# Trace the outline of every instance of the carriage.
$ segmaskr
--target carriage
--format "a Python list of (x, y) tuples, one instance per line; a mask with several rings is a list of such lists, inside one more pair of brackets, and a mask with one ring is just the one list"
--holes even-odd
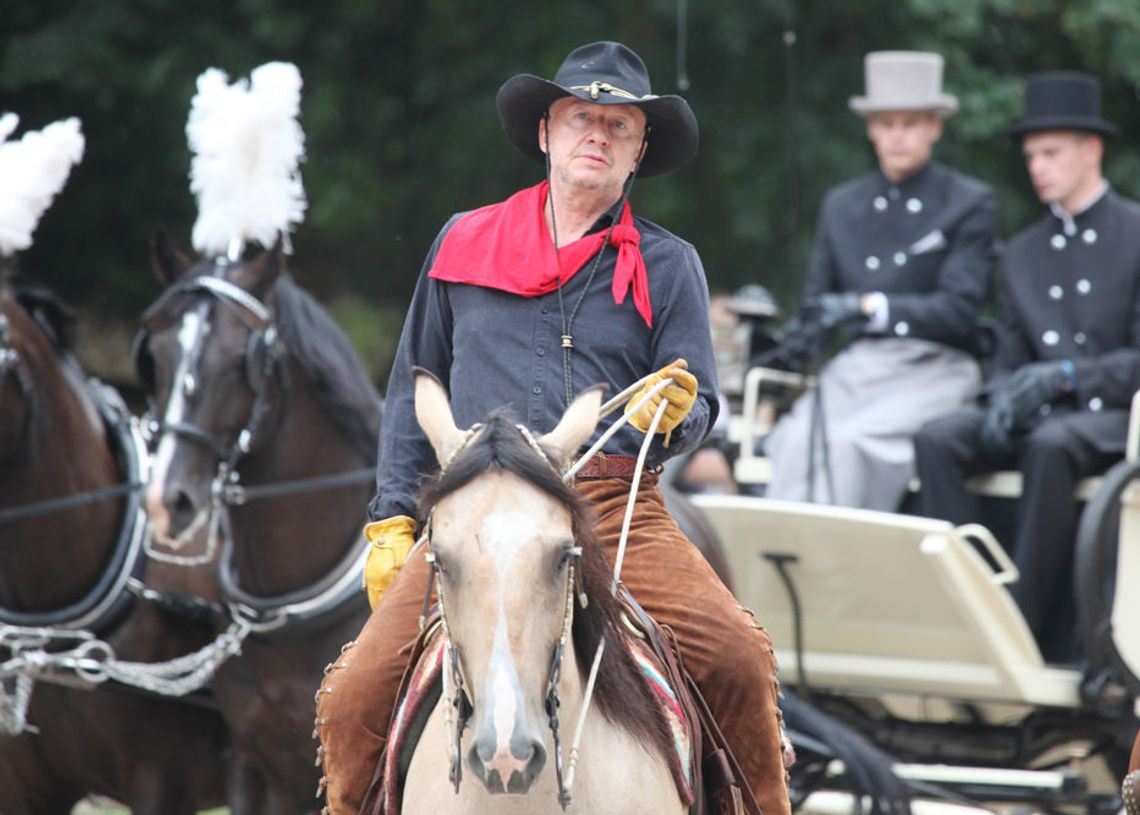
[[(1069, 804), (1100, 812), (1119, 809), (1116, 783), (1123, 774), (1136, 726), (1140, 688), (1140, 622), (1137, 596), (1126, 588), (1140, 580), (1140, 495), (1134, 482), (1140, 469), (1140, 398), (1134, 399), (1126, 459), (1102, 477), (1083, 480), (1075, 497), (1086, 504), (1076, 546), (1074, 581), (1083, 657), (1078, 664), (1049, 664), (1042, 655), (1007, 587), (1018, 578), (1017, 570), (990, 527), (979, 523), (965, 526), (910, 515), (774, 500), (762, 496), (771, 467), (755, 444), (765, 429), (759, 405), (790, 387), (803, 387), (802, 376), (755, 366), (736, 372), (736, 403), (727, 435), (737, 489), (731, 494), (696, 494), (691, 497), (718, 533), (738, 597), (767, 625), (777, 645), (783, 684), (853, 728), (895, 758), (894, 770), (917, 792), (931, 784), (971, 805), (1010, 802), (1050, 809)], [(849, 798), (837, 793), (843, 768), (823, 751), (813, 757), (822, 765), (807, 785), (807, 810), (848, 809)], [(969, 485), (992, 505), (995, 529), (1020, 491), (1020, 474), (1004, 471), (975, 478)]]

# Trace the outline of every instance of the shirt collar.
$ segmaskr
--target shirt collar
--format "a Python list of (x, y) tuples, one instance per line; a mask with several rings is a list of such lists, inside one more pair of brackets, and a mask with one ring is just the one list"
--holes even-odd
[(1071, 212), (1062, 207), (1057, 201), (1050, 204), (1050, 210), (1054, 217), (1061, 221), (1064, 233), (1071, 236), (1077, 233), (1076, 219), (1087, 212), (1103, 199), (1110, 189), (1110, 183), (1106, 180), (1102, 180), (1101, 184), (1090, 196)]

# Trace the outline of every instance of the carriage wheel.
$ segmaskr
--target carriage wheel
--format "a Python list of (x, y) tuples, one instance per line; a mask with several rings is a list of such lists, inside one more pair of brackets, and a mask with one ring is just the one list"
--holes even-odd
[(1087, 701), (1096, 705), (1119, 704), (1131, 709), (1132, 699), (1140, 695), (1140, 680), (1125, 661), (1114, 641), (1112, 620), (1122, 497), (1128, 486), (1140, 476), (1140, 461), (1124, 461), (1111, 468), (1104, 476), (1101, 487), (1087, 503), (1079, 524), (1075, 548), (1074, 593), (1076, 598), (1079, 633), (1087, 651), (1088, 663), (1082, 691)]

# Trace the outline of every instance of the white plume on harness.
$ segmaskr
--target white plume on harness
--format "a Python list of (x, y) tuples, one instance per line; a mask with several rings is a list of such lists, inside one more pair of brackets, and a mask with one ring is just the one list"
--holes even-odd
[(79, 119), (73, 117), (50, 124), (39, 131), (28, 131), (17, 141), (7, 141), (18, 126), (19, 118), (13, 112), (0, 116), (0, 208), (0, 255), (7, 256), (31, 246), (33, 233), (41, 217), (65, 183), (73, 166), (82, 159), (85, 144)]
[(281, 236), (286, 251), (290, 251), (289, 232), (304, 219), (307, 203), (298, 165), (304, 157), (304, 133), (298, 121), (302, 81), (298, 68), (289, 62), (269, 62), (253, 70), (248, 81), (242, 78), (230, 84), (224, 71), (212, 67), (199, 75), (186, 130), (189, 147), (194, 154), (190, 172), (190, 188), (197, 198), (198, 216), (192, 231), (192, 246), (205, 256), (226, 256), (236, 261), (241, 246), (250, 241), (270, 248)]

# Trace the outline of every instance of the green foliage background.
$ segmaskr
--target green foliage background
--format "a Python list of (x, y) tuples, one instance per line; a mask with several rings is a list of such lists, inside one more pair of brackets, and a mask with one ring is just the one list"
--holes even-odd
[(196, 208), (188, 187), (184, 126), (198, 73), (213, 65), (238, 78), (269, 59), (294, 61), (304, 77), (302, 122), (309, 156), (302, 168), (311, 210), (295, 236), (294, 276), (335, 309), (382, 382), (408, 297), (430, 240), (449, 213), (498, 199), (539, 178), (540, 168), (513, 150), (501, 133), (494, 108), (495, 91), (506, 77), (523, 71), (549, 77), (572, 46), (600, 38), (623, 40), (646, 58), (658, 93), (684, 93), (702, 124), (702, 152), (678, 174), (639, 183), (633, 194), (636, 209), (696, 243), (714, 290), (760, 281), (787, 305), (794, 298), (820, 198), (828, 186), (871, 168), (872, 157), (859, 120), (847, 111), (847, 97), (862, 92), (862, 56), (874, 49), (931, 49), (946, 55), (946, 89), (960, 96), (961, 112), (950, 121), (938, 157), (997, 186), (1007, 234), (1037, 216), (1018, 153), (1002, 131), (1018, 114), (1023, 78), (1037, 69), (1072, 68), (1094, 71), (1104, 81), (1106, 115), (1121, 127), (1122, 137), (1109, 150), (1107, 174), (1125, 194), (1140, 195), (1140, 159), (1133, 148), (1140, 126), (1136, 92), (1140, 75), (1140, 5), (1133, 0), (764, 0), (572, 0), (559, 4), (478, 3), (460, 0), (38, 0), (34, 2), (0, 2), (0, 109), (17, 112), (28, 129), (74, 114), (83, 120), (87, 154), (38, 228), (35, 245), (16, 260), (20, 269), (77, 304), (88, 324), (121, 328), (87, 332), (112, 344), (98, 360), (122, 362), (131, 325), (159, 288), (148, 268), (149, 237), (162, 228), (187, 247)]

